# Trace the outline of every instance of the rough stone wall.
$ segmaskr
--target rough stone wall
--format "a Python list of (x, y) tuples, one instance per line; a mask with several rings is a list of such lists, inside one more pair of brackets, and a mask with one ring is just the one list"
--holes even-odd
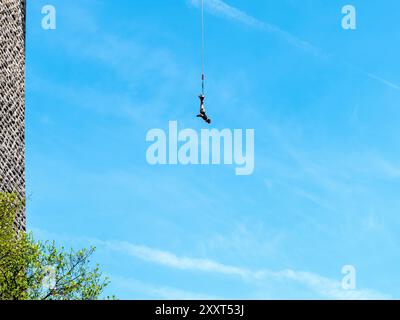
[[(0, 191), (17, 192), (21, 197), (25, 198), (25, 20), (26, 4), (25, 0), (0, 0)], [(25, 209), (18, 213), (16, 224), (21, 231), (26, 229)]]

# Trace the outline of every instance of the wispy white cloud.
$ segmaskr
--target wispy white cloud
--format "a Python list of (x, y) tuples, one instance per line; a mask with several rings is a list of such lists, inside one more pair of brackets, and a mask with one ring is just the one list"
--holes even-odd
[[(205, 0), (205, 9), (212, 14), (233, 20), (255, 29), (273, 34), (281, 38), (290, 44), (300, 48), (308, 51), (316, 55), (321, 55), (321, 50), (310, 43), (301, 39), (290, 33), (273, 24), (260, 20), (250, 15), (243, 11), (228, 4), (221, 0)], [(190, 0), (191, 5), (198, 7), (200, 6), (201, 2), (200, 0)]]
[(143, 299), (144, 294), (145, 295), (151, 298), (161, 299), (166, 300), (214, 300), (218, 299), (218, 297), (210, 295), (188, 291), (173, 287), (167, 286), (160, 286), (143, 282), (138, 280), (127, 277), (123, 277), (116, 275), (108, 275), (111, 280), (112, 278), (112, 285), (118, 288), (122, 292), (126, 292), (127, 296), (136, 293)]
[(381, 156), (377, 155), (372, 155), (369, 163), (367, 168), (370, 170), (372, 168), (377, 172), (380, 177), (383, 177), (391, 179), (396, 179), (400, 178), (400, 167), (399, 165), (388, 160)]
[[(328, 56), (328, 54), (318, 47), (303, 39), (301, 39), (287, 31), (282, 29), (276, 25), (258, 19), (237, 8), (232, 6), (221, 0), (205, 0), (204, 2), (206, 10), (212, 14), (233, 20), (249, 27), (273, 34), (284, 40), (289, 44), (307, 51), (316, 56)], [(359, 71), (368, 77), (385, 85), (393, 89), (400, 91), (400, 85), (394, 83), (375, 74), (360, 70)], [(202, 0), (188, 0), (190, 4), (196, 7), (200, 6)], [(348, 63), (344, 63), (345, 65), (349, 65)], [(355, 67), (350, 64), (353, 69)]]
[(370, 289), (352, 290), (351, 291), (342, 289), (341, 282), (337, 280), (324, 277), (314, 273), (291, 270), (289, 269), (276, 272), (267, 269), (255, 270), (224, 264), (208, 259), (200, 259), (178, 256), (170, 252), (144, 246), (140, 246), (126, 242), (103, 242), (108, 249), (115, 250), (145, 261), (180, 270), (213, 273), (239, 277), (244, 280), (249, 281), (255, 281), (259, 286), (264, 281), (291, 281), (302, 284), (322, 297), (330, 299), (390, 299), (390, 296)]
[[(391, 295), (370, 289), (344, 290), (341, 285), (341, 280), (329, 278), (315, 273), (290, 269), (274, 271), (265, 268), (257, 270), (226, 264), (210, 259), (180, 256), (171, 252), (131, 243), (124, 241), (106, 241), (94, 238), (76, 237), (69, 235), (61, 235), (34, 228), (34, 235), (48, 239), (57, 239), (58, 241), (74, 243), (76, 245), (84, 243), (89, 244), (110, 252), (117, 252), (150, 263), (178, 270), (189, 272), (198, 272), (223, 275), (237, 278), (253, 286), (259, 290), (266, 286), (270, 288), (275, 284), (286, 284), (290, 289), (291, 285), (299, 284), (314, 293), (320, 298), (345, 300), (393, 299)], [(128, 292), (138, 291), (156, 297), (163, 299), (218, 299), (218, 297), (182, 290), (178, 288), (148, 284), (130, 278), (117, 275), (113, 275), (110, 279), (117, 286)]]
[(246, 278), (257, 276), (255, 273), (245, 269), (222, 264), (208, 259), (195, 259), (184, 257), (179, 257), (172, 253), (144, 246), (140, 246), (125, 242), (105, 242), (107, 248), (123, 252), (127, 254), (146, 261), (177, 269), (184, 270), (218, 273), (223, 274), (243, 277)]
[[(68, 28), (63, 28), (61, 36), (53, 38), (53, 46), (62, 49), (64, 55), (72, 60), (67, 60), (69, 67), (76, 66), (75, 60), (79, 61), (79, 70), (85, 73), (88, 66), (94, 65), (98, 74), (95, 81), (88, 83), (81, 80), (65, 83), (52, 79), (48, 74), (44, 74), (34, 61), (29, 65), (29, 90), (45, 94), (50, 92), (63, 101), (67, 101), (72, 105), (82, 107), (104, 116), (110, 115), (131, 120), (137, 125), (148, 126), (147, 120), (153, 126), (162, 126), (164, 116), (182, 112), (186, 107), (186, 103), (180, 103), (179, 98), (173, 93), (178, 84), (182, 91), (192, 89), (193, 84), (186, 80), (190, 74), (195, 72), (188, 66), (182, 68), (170, 48), (161, 44), (148, 43), (146, 40), (153, 31), (143, 26), (139, 29), (135, 29), (135, 24), (130, 21), (125, 24), (126, 28), (136, 30), (128, 36), (123, 35), (106, 28), (93, 7), (92, 0), (85, 0), (85, 5), (73, 4), (65, 6), (63, 13), (68, 24)], [(175, 107), (172, 110), (169, 106), (173, 103)]]
[[(204, 2), (206, 10), (215, 15), (223, 16), (223, 17), (235, 20), (251, 27), (262, 29), (264, 28), (265, 23), (232, 6), (231, 6), (224, 2), (220, 0), (205, 0)], [(194, 6), (199, 7), (201, 4), (201, 0), (190, 0), (190, 3)]]
[(368, 289), (354, 290), (346, 290), (342, 289), (341, 282), (336, 280), (321, 276), (314, 273), (290, 270), (279, 271), (271, 274), (276, 278), (280, 278), (286, 280), (292, 280), (308, 287), (322, 296), (330, 299), (347, 300), (361, 300), (384, 299), (391, 299), (391, 296), (377, 291)]
[(396, 90), (400, 91), (400, 86), (394, 83), (376, 75), (368, 72), (364, 72), (364, 74), (370, 78), (379, 82)]

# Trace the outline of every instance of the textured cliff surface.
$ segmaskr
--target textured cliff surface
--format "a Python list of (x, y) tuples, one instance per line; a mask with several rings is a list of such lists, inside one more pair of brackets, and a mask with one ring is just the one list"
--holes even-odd
[[(25, 197), (25, 7), (26, 9), (25, 0), (0, 0), (0, 191), (17, 192), (21, 197)], [(25, 230), (25, 209), (18, 214), (16, 223), (19, 229)]]

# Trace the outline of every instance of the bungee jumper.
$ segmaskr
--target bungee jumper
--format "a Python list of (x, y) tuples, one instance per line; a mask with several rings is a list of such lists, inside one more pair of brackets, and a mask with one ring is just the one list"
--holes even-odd
[(205, 111), (204, 104), (205, 97), (202, 93), (200, 96), (199, 94), (200, 102), (200, 113), (196, 116), (203, 119), (206, 123), (211, 124), (211, 119), (207, 116)]
[(204, 73), (205, 67), (205, 61), (204, 63), (205, 57), (205, 49), (204, 51), (205, 43), (205, 38), (204, 17), (204, 0), (202, 0), (202, 5), (201, 9), (202, 13), (202, 20), (201, 18), (202, 24), (202, 45), (201, 49), (202, 65), (202, 78), (201, 76), (202, 82), (202, 92), (199, 96), (200, 102), (200, 112), (197, 116), (198, 118), (202, 118), (206, 123), (211, 124), (211, 120), (206, 114), (205, 107), (204, 109), (205, 91), (205, 71)]

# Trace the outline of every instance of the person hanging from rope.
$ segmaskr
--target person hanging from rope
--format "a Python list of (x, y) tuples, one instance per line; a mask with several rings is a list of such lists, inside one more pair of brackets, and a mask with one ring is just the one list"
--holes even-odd
[(211, 124), (211, 120), (206, 114), (206, 112), (204, 106), (204, 102), (205, 98), (204, 94), (200, 94), (202, 95), (199, 95), (200, 103), (200, 113), (196, 116), (203, 119), (206, 123)]
[(204, 0), (202, 0), (201, 12), (202, 14), (201, 20), (202, 24), (201, 28), (202, 34), (201, 42), (202, 44), (201, 48), (202, 76), (201, 81), (202, 79), (202, 92), (199, 96), (200, 102), (200, 112), (197, 116), (198, 118), (202, 118), (206, 123), (211, 124), (211, 120), (206, 114), (205, 107), (204, 109), (205, 91), (205, 65), (204, 61), (205, 56), (204, 51), (205, 36), (204, 29)]

